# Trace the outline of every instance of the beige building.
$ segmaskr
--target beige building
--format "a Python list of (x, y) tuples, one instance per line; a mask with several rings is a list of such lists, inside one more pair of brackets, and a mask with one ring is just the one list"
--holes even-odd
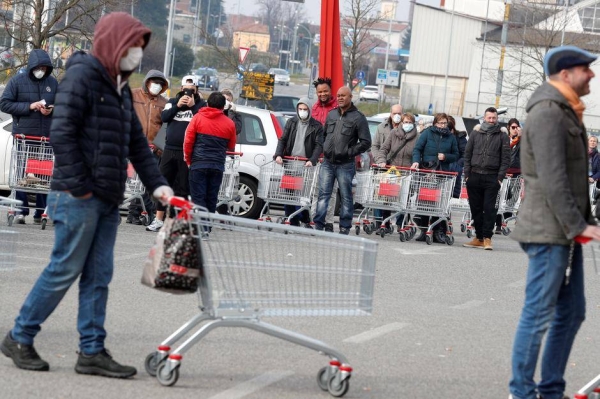
[(233, 33), (233, 48), (245, 47), (252, 48), (262, 52), (266, 52), (269, 50), (270, 40), (269, 28), (265, 25), (257, 23), (236, 28)]

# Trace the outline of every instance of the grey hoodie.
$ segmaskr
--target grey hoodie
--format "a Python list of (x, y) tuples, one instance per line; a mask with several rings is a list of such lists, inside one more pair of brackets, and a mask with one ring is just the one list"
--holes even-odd
[(533, 94), (527, 105), (528, 117), (521, 137), (521, 170), (525, 186), (525, 194), (519, 210), (519, 221), (511, 237), (520, 242), (529, 243), (567, 245), (590, 224), (594, 224), (588, 193), (588, 169), (586, 127), (581, 123), (565, 97), (555, 88), (546, 81)]
[[(306, 152), (304, 142), (306, 135), (311, 114), (311, 107), (307, 97), (302, 97), (298, 102), (296, 108), (296, 113), (298, 117), (298, 123), (296, 129), (295, 141), (292, 147), (292, 151), (291, 155), (294, 156), (305, 157)], [(304, 119), (301, 118), (298, 111), (298, 106), (302, 104), (306, 105), (308, 108), (308, 116)]]

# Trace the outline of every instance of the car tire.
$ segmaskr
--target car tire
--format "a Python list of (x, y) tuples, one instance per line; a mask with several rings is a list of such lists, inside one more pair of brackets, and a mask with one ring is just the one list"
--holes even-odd
[(229, 209), (230, 215), (232, 215), (250, 219), (257, 219), (259, 216), (264, 204), (264, 201), (258, 197), (258, 184), (254, 179), (246, 175), (240, 175), (240, 182), (237, 197), (229, 203)]

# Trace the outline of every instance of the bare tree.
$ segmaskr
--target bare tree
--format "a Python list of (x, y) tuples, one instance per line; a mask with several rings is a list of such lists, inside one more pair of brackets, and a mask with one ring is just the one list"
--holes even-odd
[(342, 18), (342, 37), (343, 53), (345, 53), (346, 59), (344, 63), (344, 72), (348, 83), (352, 89), (356, 86), (351, 83), (357, 71), (361, 70), (362, 66), (368, 63), (371, 51), (377, 46), (378, 41), (368, 33), (373, 25), (383, 20), (385, 16), (379, 15), (376, 11), (380, 4), (380, 0), (352, 0), (347, 8), (347, 16)]
[(43, 48), (49, 49), (52, 40), (59, 38), (70, 46), (77, 48), (83, 42), (90, 42), (95, 24), (107, 8), (118, 4), (117, 0), (56, 0), (52, 1), (36, 0), (5, 0), (4, 3), (8, 11), (0, 14), (0, 23), (2, 27), (0, 35), (9, 40), (11, 44), (6, 47), (12, 50), (21, 60), (16, 64), (23, 64), (26, 54), (30, 49)]

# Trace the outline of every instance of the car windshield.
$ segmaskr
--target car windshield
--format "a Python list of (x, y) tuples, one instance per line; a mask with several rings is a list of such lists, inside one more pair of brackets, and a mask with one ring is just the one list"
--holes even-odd
[(370, 86), (366, 86), (362, 89), (365, 91), (378, 91), (378, 88), (376, 87)]
[(215, 75), (215, 71), (211, 69), (210, 69), (201, 68), (197, 70), (196, 74), (199, 75), (204, 75), (213, 76)]
[(286, 70), (280, 69), (273, 69), (272, 72), (273, 74), (280, 75), (288, 75), (288, 72)]

